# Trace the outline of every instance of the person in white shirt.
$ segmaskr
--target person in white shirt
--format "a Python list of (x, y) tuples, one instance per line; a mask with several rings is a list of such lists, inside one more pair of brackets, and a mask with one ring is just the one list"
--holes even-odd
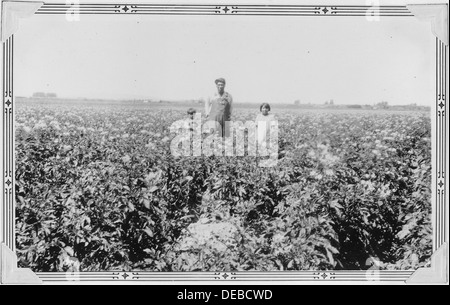
[(270, 126), (271, 122), (276, 120), (273, 114), (268, 114), (271, 110), (270, 104), (266, 103), (262, 103), (260, 107), (260, 111), (261, 113), (257, 115), (256, 120), (255, 119), (257, 126), (257, 135), (258, 147), (263, 146), (263, 147), (267, 147), (268, 143), (267, 144), (268, 134), (270, 134)]

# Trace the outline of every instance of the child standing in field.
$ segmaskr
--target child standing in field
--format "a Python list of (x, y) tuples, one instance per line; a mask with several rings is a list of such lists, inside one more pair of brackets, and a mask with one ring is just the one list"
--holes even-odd
[(193, 108), (189, 108), (187, 111), (188, 116), (187, 123), (187, 139), (189, 143), (189, 150), (188, 155), (190, 156), (195, 155), (199, 155), (199, 150), (201, 147), (201, 143), (195, 143), (197, 139), (197, 142), (201, 140), (201, 126), (201, 122), (199, 122), (200, 118), (200, 114), (197, 114), (197, 111)]
[(189, 108), (187, 111), (188, 116), (189, 128), (190, 131), (193, 131), (194, 127), (194, 122), (193, 122), (195, 114), (196, 114), (196, 110), (193, 108)]
[(260, 107), (260, 111), (261, 113), (257, 115), (256, 119), (257, 129), (257, 139), (258, 147), (267, 147), (267, 144), (268, 134), (270, 134), (270, 125), (272, 121), (276, 121), (274, 115), (268, 113), (272, 110), (271, 109), (270, 105), (267, 103), (262, 103)]

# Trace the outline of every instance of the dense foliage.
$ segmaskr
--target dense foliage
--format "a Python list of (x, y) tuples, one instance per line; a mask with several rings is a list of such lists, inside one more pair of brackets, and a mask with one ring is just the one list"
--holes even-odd
[[(249, 270), (367, 269), (372, 258), (378, 259), (382, 269), (410, 269), (426, 265), (431, 255), (431, 162), (430, 119), (426, 113), (341, 111), (291, 113), (276, 113), (280, 123), (280, 158), (276, 167), (262, 168), (255, 157), (173, 157), (170, 153), (169, 144), (174, 135), (169, 132), (169, 124), (184, 117), (185, 110), (157, 110), (150, 107), (42, 105), (23, 104), (16, 108), (16, 183), (17, 251), (20, 265), (39, 271), (65, 271), (68, 261), (79, 262), (80, 271), (120, 270), (178, 271)], [(206, 217), (215, 222), (230, 222), (240, 230), (234, 246), (225, 252), (208, 249), (190, 253), (180, 250), (177, 245), (183, 230), (201, 217)], [(237, 120), (255, 119), (256, 114), (242, 112), (236, 116)]]

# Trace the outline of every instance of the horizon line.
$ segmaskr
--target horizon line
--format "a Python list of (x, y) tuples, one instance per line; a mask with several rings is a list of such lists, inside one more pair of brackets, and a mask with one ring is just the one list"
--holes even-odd
[[(101, 98), (73, 97), (51, 97), (43, 96), (45, 97), (16, 96), (16, 98), (24, 99), (51, 100), (92, 101), (110, 101), (123, 102), (160, 103), (164, 102), (169, 103), (178, 103), (185, 102), (196, 103), (200, 103), (203, 99), (173, 99), (139, 98)], [(270, 101), (270, 103), (281, 105), (308, 106), (306, 105), (331, 106), (350, 106), (354, 105), (363, 106), (376, 106), (378, 103), (367, 103), (363, 104), (347, 103), (344, 104), (340, 103), (327, 104), (331, 99), (324, 102), (319, 103), (313, 102), (295, 104), (295, 101), (291, 102), (280, 102)], [(391, 104), (387, 101), (380, 101), (379, 103), (384, 102), (388, 102), (388, 107), (399, 106), (412, 106), (414, 105), (420, 107), (432, 107), (424, 104), (415, 103), (405, 104)], [(238, 101), (233, 104), (255, 104), (257, 105), (262, 103), (260, 102), (247, 101), (245, 102), (238, 102)]]

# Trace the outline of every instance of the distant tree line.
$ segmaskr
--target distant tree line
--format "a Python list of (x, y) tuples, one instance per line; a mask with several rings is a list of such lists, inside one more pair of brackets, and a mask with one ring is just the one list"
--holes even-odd
[(57, 94), (55, 93), (49, 92), (51, 93), (40, 92), (36, 92), (34, 93), (33, 93), (32, 97), (35, 98), (56, 98), (57, 96)]

